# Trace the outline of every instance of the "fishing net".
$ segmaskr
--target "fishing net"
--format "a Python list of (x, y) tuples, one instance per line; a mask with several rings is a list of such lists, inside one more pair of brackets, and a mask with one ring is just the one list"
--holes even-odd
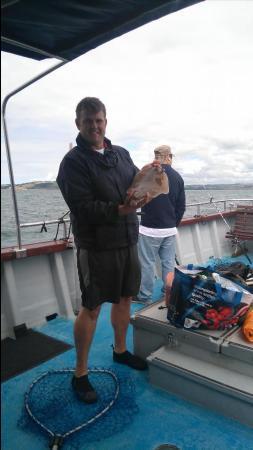
[(253, 264), (246, 264), (240, 261), (231, 262), (231, 258), (227, 257), (221, 258), (210, 258), (205, 266), (209, 269), (218, 273), (226, 278), (231, 280), (245, 289), (252, 293), (253, 293)]
[(207, 266), (215, 270), (218, 268), (225, 267), (225, 268), (232, 265), (238, 264), (242, 265), (246, 266), (245, 265), (243, 262), (239, 261), (233, 262), (233, 258), (232, 260), (231, 257), (227, 256), (225, 256), (220, 258), (210, 257), (207, 262), (204, 266)]
[(81, 450), (86, 443), (107, 438), (125, 428), (133, 419), (134, 414), (139, 411), (135, 401), (135, 391), (133, 381), (126, 372), (115, 371), (111, 369), (94, 368), (89, 370), (89, 378), (98, 395), (98, 402), (91, 404), (83, 403), (77, 398), (71, 386), (71, 381), (73, 374), (73, 369), (67, 369), (56, 371), (50, 371), (41, 375), (32, 383), (25, 396), (25, 404), (18, 424), (24, 431), (36, 433), (37, 439), (45, 441), (45, 448), (49, 447), (48, 442), (52, 441), (54, 436), (62, 436), (64, 450)]

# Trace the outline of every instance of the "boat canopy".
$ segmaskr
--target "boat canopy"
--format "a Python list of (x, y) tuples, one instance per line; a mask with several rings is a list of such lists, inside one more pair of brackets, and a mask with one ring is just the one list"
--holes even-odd
[(8, 52), (37, 60), (42, 60), (49, 57), (53, 57), (66, 61), (70, 61), (102, 44), (156, 19), (197, 3), (204, 0), (83, 0), (1, 0), (2, 16), (2, 50)]

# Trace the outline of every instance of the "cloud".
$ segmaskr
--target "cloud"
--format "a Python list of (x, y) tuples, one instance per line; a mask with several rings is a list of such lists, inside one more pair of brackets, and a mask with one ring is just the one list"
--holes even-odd
[[(253, 120), (252, 110), (253, 98), (252, 84), (253, 74), (253, 29), (251, 25), (253, 2), (245, 1), (219, 1), (211, 0), (193, 6), (163, 18), (107, 43), (66, 65), (21, 92), (9, 102), (7, 109), (13, 163), (17, 183), (34, 179), (50, 179), (57, 173), (59, 162), (68, 150), (70, 142), (75, 143), (76, 130), (74, 122), (74, 110), (79, 100), (86, 96), (97, 96), (106, 104), (108, 115), (107, 135), (114, 142), (127, 148), (137, 166), (141, 167), (153, 158), (153, 149), (159, 144), (170, 144), (175, 155), (173, 165), (184, 177), (186, 183), (196, 183), (204, 178), (209, 182), (252, 182), (252, 176), (249, 168), (253, 146), (252, 138)], [(3, 53), (3, 95), (54, 63), (50, 61), (37, 62)], [(3, 155), (2, 182), (9, 182), (5, 155)]]

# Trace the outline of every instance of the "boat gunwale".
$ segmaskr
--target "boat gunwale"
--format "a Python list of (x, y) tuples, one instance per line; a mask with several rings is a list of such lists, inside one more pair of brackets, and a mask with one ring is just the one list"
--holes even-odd
[(68, 239), (69, 240), (63, 239), (58, 239), (60, 240), (42, 242), (29, 244), (25, 244), (21, 253), (18, 253), (21, 251), (16, 246), (10, 247), (1, 248), (1, 261), (8, 261), (23, 258), (42, 255), (46, 254), (50, 254), (60, 252), (71, 249), (73, 247), (72, 240)]
[[(66, 250), (73, 247), (73, 243), (72, 239), (57, 239), (59, 240), (42, 242), (28, 244), (24, 244), (23, 249), (17, 249), (17, 246), (13, 246), (5, 247), (1, 248), (1, 261), (6, 261), (28, 257), (59, 252)], [(217, 213), (205, 215), (202, 215), (189, 218), (183, 218), (178, 228), (190, 225), (200, 223), (204, 224), (205, 222), (214, 221), (212, 220), (222, 219), (222, 217), (232, 217), (236, 215), (236, 209), (231, 211), (226, 211), (221, 213)]]

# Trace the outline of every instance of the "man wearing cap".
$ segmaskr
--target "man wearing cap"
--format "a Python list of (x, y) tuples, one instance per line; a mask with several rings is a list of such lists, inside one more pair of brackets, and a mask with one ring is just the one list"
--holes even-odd
[(155, 276), (155, 269), (157, 257), (159, 257), (161, 262), (163, 286), (162, 291), (164, 296), (166, 291), (166, 302), (169, 302), (170, 291), (174, 276), (175, 256), (175, 241), (178, 227), (185, 211), (185, 198), (184, 181), (177, 171), (171, 167), (172, 159), (173, 155), (170, 147), (166, 145), (158, 146), (154, 151), (155, 158), (161, 162), (162, 166), (168, 177), (169, 183), (169, 193), (160, 195), (152, 200), (142, 208), (141, 222), (139, 229), (138, 252), (141, 265), (141, 284), (139, 293), (135, 300), (144, 303), (149, 303), (152, 298)]

